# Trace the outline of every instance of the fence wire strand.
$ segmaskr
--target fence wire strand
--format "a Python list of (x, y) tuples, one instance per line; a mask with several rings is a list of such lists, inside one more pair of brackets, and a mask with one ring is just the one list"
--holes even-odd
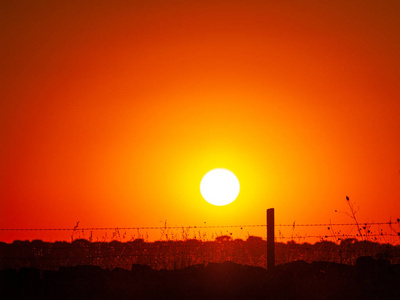
[[(220, 225), (210, 226), (206, 225), (196, 226), (158, 226), (136, 227), (87, 227), (79, 228), (81, 227), (69, 228), (0, 228), (0, 231), (94, 231), (135, 230), (154, 230), (177, 229), (204, 229), (227, 228), (242, 228), (267, 227), (267, 224), (257, 224), (253, 225)], [(400, 221), (394, 222), (388, 221), (390, 222), (368, 222), (360, 223), (330, 223), (308, 224), (275, 224), (274, 227), (319, 227), (342, 226), (364, 226), (381, 225), (385, 225), (400, 224)]]

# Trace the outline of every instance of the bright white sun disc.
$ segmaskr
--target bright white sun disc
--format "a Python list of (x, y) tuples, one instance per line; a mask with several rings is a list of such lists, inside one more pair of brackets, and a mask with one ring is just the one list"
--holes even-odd
[(218, 168), (219, 169), (214, 169), (205, 174), (200, 184), (200, 191), (204, 199), (211, 204), (215, 205), (220, 206), (226, 205), (234, 201), (237, 197), (240, 189), (240, 185), (238, 180), (234, 173), (226, 169)]

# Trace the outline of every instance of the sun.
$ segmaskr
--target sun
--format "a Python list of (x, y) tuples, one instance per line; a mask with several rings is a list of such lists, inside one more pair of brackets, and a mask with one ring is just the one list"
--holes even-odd
[(240, 189), (240, 185), (238, 180), (234, 173), (226, 169), (221, 168), (217, 168), (212, 170), (205, 174), (201, 181), (200, 186), (200, 190), (201, 194), (205, 200), (211, 204), (218, 206), (223, 206), (232, 203), (237, 197), (239, 193)]

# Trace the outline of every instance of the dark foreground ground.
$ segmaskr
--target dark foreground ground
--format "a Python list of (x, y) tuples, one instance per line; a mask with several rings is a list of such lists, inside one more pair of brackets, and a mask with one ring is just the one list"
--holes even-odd
[(139, 265), (133, 265), (131, 270), (117, 268), (112, 270), (91, 266), (62, 267), (57, 271), (42, 271), (31, 268), (0, 270), (0, 299), (400, 299), (400, 265), (383, 260), (376, 260), (369, 257), (360, 257), (354, 266), (325, 262), (306, 263), (302, 260), (276, 266), (273, 271), (268, 271), (262, 268), (241, 265), (230, 262), (195, 265), (179, 270), (154, 270), (147, 266)]

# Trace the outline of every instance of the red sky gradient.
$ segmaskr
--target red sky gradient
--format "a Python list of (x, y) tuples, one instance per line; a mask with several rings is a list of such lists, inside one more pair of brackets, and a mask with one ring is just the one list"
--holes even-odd
[[(78, 220), (83, 227), (158, 226), (167, 219), (170, 226), (265, 224), (265, 209), (275, 207), (277, 223), (307, 223), (352, 222), (348, 216), (334, 211), (347, 211), (346, 194), (361, 207), (357, 215), (361, 221), (386, 221), (400, 217), (400, 2), (393, 1), (215, 1), (5, 1), (1, 2), (0, 93), (0, 228), (34, 228), (73, 227)], [(209, 170), (218, 167), (228, 168), (236, 174), (242, 186), (236, 202), (224, 207), (212, 206), (202, 199), (199, 188), (201, 178)], [(0, 240), (51, 238), (40, 233), (0, 232)], [(63, 238), (52, 233), (51, 239)]]

